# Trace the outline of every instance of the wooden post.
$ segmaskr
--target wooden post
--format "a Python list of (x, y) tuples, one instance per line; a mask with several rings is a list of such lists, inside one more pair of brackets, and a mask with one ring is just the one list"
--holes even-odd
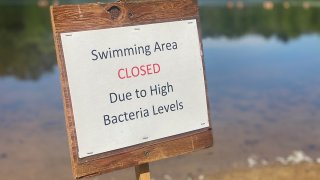
[(139, 180), (150, 180), (151, 178), (149, 167), (149, 163), (145, 163), (147, 164), (143, 164), (141, 165), (135, 166), (136, 179)]

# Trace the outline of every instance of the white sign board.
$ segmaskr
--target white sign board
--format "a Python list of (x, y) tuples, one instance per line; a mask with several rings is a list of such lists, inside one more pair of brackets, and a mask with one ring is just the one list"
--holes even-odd
[(61, 38), (72, 103), (79, 154), (79, 158), (82, 158), (131, 146), (176, 135), (204, 128), (209, 127), (205, 86), (200, 44), (196, 20), (179, 21), (144, 25), (66, 33), (62, 33)]

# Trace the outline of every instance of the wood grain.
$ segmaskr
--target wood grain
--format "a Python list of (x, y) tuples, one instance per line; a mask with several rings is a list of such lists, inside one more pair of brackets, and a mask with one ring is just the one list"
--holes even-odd
[[(112, 28), (116, 27), (174, 21), (192, 19), (197, 19), (199, 28), (199, 18), (197, 0), (160, 0), (158, 1), (140, 1), (108, 3), (96, 3), (76, 5), (71, 5), (53, 6), (50, 8), (51, 12), (51, 18), (58, 64), (60, 71), (61, 88), (63, 96), (67, 131), (73, 175), (75, 179), (91, 176), (98, 175), (103, 173), (147, 163), (192, 152), (198, 150), (213, 146), (213, 140), (211, 128), (211, 122), (209, 128), (183, 134), (146, 143), (114, 151), (88, 157), (83, 159), (78, 158), (78, 150), (72, 105), (63, 51), (61, 43), (60, 34), (66, 32)], [(117, 18), (113, 18), (111, 13), (107, 11), (114, 6), (120, 8), (120, 13)], [(210, 112), (209, 104), (208, 106), (208, 112)]]
[(136, 180), (150, 180), (151, 178), (149, 167), (149, 165), (147, 162), (146, 164), (142, 164), (142, 165), (135, 166)]
[[(184, 19), (189, 19), (197, 17), (198, 8), (196, 0), (164, 0), (166, 1), (136, 2), (122, 2), (102, 4), (103, 3), (97, 3), (77, 5), (73, 5), (53, 6), (51, 9), (53, 18), (55, 25), (55, 30), (57, 33), (78, 31), (109, 28), (123, 26), (163, 22)], [(111, 18), (111, 14), (106, 11), (115, 5), (121, 9), (121, 15), (115, 20)]]

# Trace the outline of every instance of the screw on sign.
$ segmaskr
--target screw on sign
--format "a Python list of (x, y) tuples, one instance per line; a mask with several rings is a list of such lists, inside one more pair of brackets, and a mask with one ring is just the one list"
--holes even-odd
[(197, 0), (147, 0), (145, 1), (129, 1), (109, 3), (95, 3), (53, 6), (50, 8), (55, 45), (60, 74), (68, 139), (73, 177), (77, 179), (135, 166), (136, 178), (141, 180), (150, 179), (149, 163), (163, 159), (185, 154), (211, 147), (213, 142), (204, 68), (203, 63), (202, 45), (199, 26), (200, 22)]

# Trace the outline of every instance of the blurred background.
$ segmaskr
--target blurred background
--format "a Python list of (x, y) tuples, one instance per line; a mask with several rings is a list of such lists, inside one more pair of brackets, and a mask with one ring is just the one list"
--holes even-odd
[[(205, 59), (211, 109), (213, 113), (213, 125), (215, 144), (212, 148), (187, 155), (151, 163), (151, 172), (154, 180), (187, 179), (187, 180), (222, 179), (234, 172), (249, 172), (265, 168), (273, 168), (280, 169), (295, 164), (306, 173), (313, 173), (315, 179), (320, 179), (320, 163), (320, 0), (275, 0), (271, 1), (257, 0), (199, 0)], [(28, 179), (71, 179), (71, 169), (58, 71), (56, 61), (48, 6), (57, 3), (63, 4), (93, 2), (82, 0), (0, 0), (0, 171), (1, 179), (15, 180)], [(130, 168), (91, 179), (135, 179), (134, 170)], [(286, 179), (299, 179), (292, 170), (294, 177)], [(306, 174), (305, 179), (313, 179)], [(239, 175), (229, 179), (239, 179)], [(257, 179), (253, 174), (250, 178)]]

